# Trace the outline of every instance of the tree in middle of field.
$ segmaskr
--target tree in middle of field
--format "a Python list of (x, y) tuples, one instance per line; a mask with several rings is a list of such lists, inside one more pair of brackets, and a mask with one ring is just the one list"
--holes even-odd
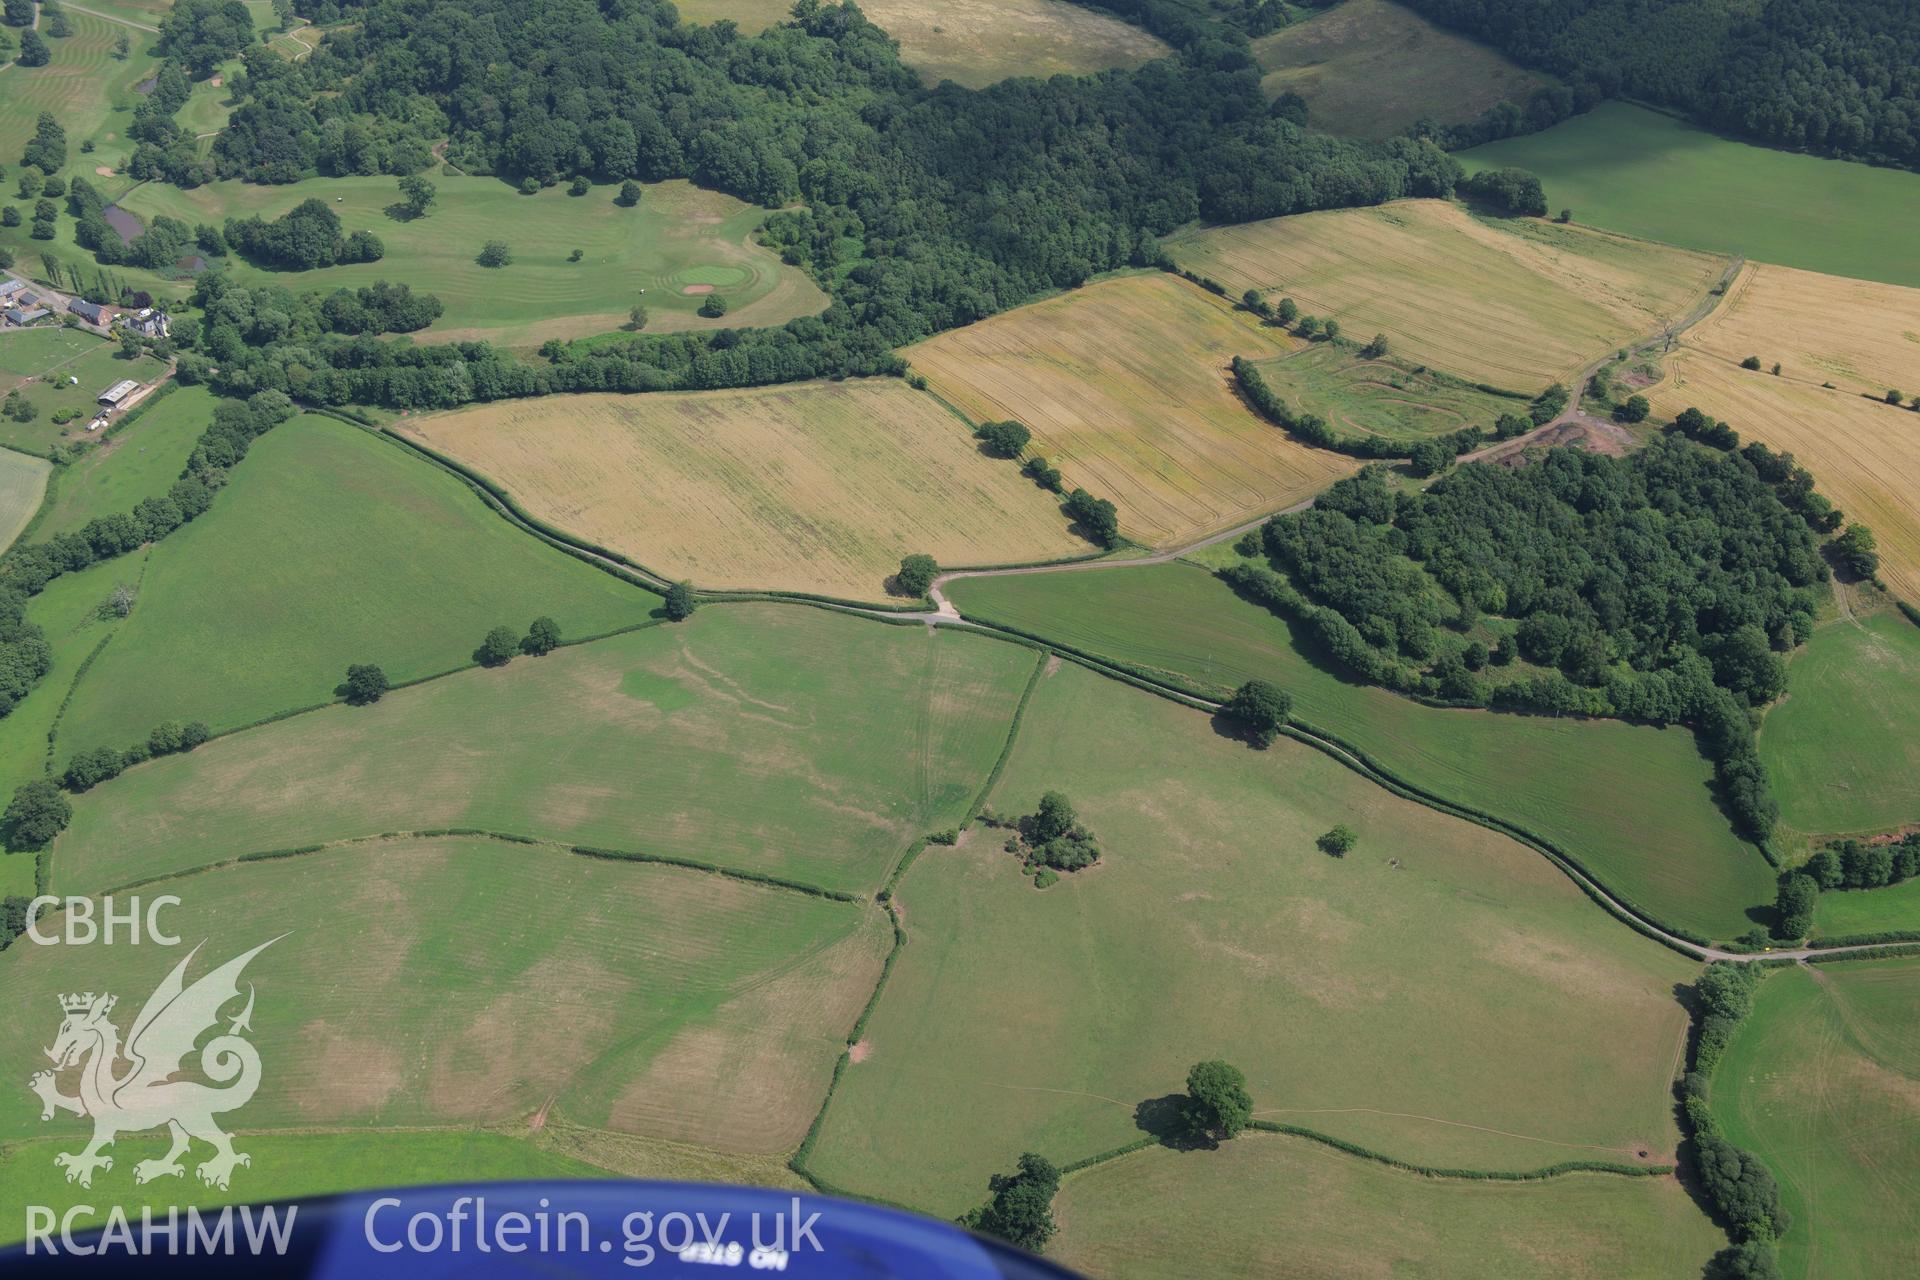
[(1222, 1060), (1209, 1060), (1194, 1064), (1187, 1076), (1187, 1097), (1183, 1111), (1193, 1138), (1209, 1141), (1233, 1138), (1241, 1132), (1252, 1118), (1253, 1102), (1246, 1088), (1246, 1078), (1238, 1068)]
[(1101, 850), (1093, 834), (1081, 823), (1069, 799), (1059, 791), (1048, 791), (1042, 796), (1035, 812), (1014, 822), (1015, 833), (1008, 838), (1005, 849), (1021, 857), (1025, 870), (1035, 875), (1037, 887), (1045, 888), (1057, 880), (1059, 872), (1073, 872), (1092, 865), (1101, 858)]

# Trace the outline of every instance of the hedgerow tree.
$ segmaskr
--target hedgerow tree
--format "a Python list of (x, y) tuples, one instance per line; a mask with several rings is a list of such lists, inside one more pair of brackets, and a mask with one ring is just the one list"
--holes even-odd
[(896, 578), (899, 590), (908, 596), (925, 596), (938, 573), (938, 564), (932, 556), (924, 554), (913, 554), (902, 558)]
[(1695, 1138), (1696, 1156), (1702, 1189), (1727, 1221), (1738, 1240), (1771, 1240), (1786, 1230), (1791, 1218), (1780, 1204), (1776, 1182), (1760, 1160), (1714, 1134), (1701, 1134)]
[(1119, 544), (1117, 509), (1111, 501), (1096, 497), (1084, 488), (1073, 490), (1065, 504), (1066, 512), (1088, 538), (1103, 547), (1111, 548)]
[(344, 697), (349, 704), (356, 706), (369, 705), (380, 700), (389, 687), (389, 682), (382, 668), (372, 664), (353, 664), (348, 667), (344, 688)]
[(1791, 872), (1781, 877), (1776, 900), (1776, 917), (1773, 928), (1774, 935), (1783, 940), (1801, 939), (1810, 931), (1820, 888), (1813, 878), (1801, 872)]
[(1269, 682), (1258, 679), (1244, 682), (1222, 708), (1222, 713), (1244, 725), (1255, 744), (1262, 748), (1270, 746), (1289, 722), (1292, 704), (1290, 693)]
[(518, 638), (510, 627), (497, 626), (488, 632), (473, 657), (483, 666), (496, 667), (507, 665), (518, 650)]
[(1710, 1260), (1707, 1270), (1708, 1280), (1782, 1280), (1775, 1252), (1771, 1245), (1764, 1241), (1750, 1240), (1731, 1246), (1717, 1254)]
[(1242, 1071), (1222, 1060), (1209, 1060), (1195, 1064), (1189, 1071), (1183, 1113), (1192, 1136), (1204, 1140), (1231, 1139), (1243, 1130), (1252, 1117), (1253, 1104)]
[(558, 646), (561, 636), (557, 623), (550, 616), (542, 615), (534, 620), (519, 645), (521, 652), (531, 656), (544, 656)]
[(995, 456), (1009, 459), (1017, 457), (1027, 446), (1031, 438), (1029, 429), (1016, 420), (983, 423), (975, 433), (989, 453)]
[(0, 819), (7, 848), (28, 851), (42, 849), (64, 829), (72, 817), (71, 804), (50, 779), (36, 779), (18, 787)]
[(665, 594), (664, 611), (667, 618), (673, 621), (681, 621), (691, 616), (697, 605), (691, 584), (682, 580), (671, 585)]
[(1876, 538), (1867, 526), (1856, 523), (1848, 526), (1831, 544), (1833, 554), (1843, 570), (1855, 579), (1871, 579), (1878, 572), (1879, 564)]
[(1056, 1231), (1051, 1206), (1061, 1178), (1058, 1169), (1042, 1156), (1029, 1152), (1020, 1156), (1017, 1173), (1009, 1175), (994, 1175), (990, 1180), (991, 1199), (986, 1205), (969, 1213), (960, 1220), (963, 1225), (1032, 1252), (1040, 1252)]

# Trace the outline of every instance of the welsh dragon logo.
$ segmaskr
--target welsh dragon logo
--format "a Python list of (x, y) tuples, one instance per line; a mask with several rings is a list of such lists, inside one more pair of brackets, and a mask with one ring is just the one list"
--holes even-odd
[[(236, 1166), (251, 1164), (249, 1156), (235, 1151), (230, 1137), (214, 1122), (214, 1116), (243, 1106), (253, 1097), (262, 1075), (258, 1051), (241, 1033), (249, 1030), (255, 995), (249, 982), (244, 1009), (230, 1018), (228, 1028), (198, 1049), (198, 1068), (214, 1085), (174, 1078), (204, 1032), (218, 1025), (222, 1008), (239, 997), (239, 978), (246, 965), (277, 938), (245, 952), (187, 986), (183, 977), (199, 946), (180, 961), (147, 1000), (123, 1040), (110, 1018), (118, 997), (104, 992), (61, 995), (64, 1018), (53, 1046), (45, 1052), (55, 1067), (32, 1076), (28, 1087), (41, 1098), (43, 1122), (62, 1110), (93, 1119), (95, 1133), (82, 1151), (55, 1155), (68, 1180), (89, 1188), (95, 1169), (112, 1170), (112, 1157), (101, 1153), (121, 1134), (167, 1127), (172, 1145), (164, 1157), (140, 1161), (133, 1169), (137, 1184), (184, 1173), (181, 1161), (195, 1138), (211, 1145), (215, 1154), (196, 1169), (201, 1182), (225, 1190)], [(78, 1067), (78, 1095), (61, 1094), (56, 1075)]]

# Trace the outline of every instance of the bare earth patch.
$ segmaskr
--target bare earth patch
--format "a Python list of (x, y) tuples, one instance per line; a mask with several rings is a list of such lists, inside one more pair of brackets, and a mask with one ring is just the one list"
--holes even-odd
[(680, 291), (683, 295), (694, 296), (709, 294), (714, 291), (714, 286), (710, 284), (691, 284), (682, 286)]

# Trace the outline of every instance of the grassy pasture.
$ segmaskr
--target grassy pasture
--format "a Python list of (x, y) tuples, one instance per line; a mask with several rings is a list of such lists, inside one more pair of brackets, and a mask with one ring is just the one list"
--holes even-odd
[[(1023, 648), (921, 627), (884, 627), (807, 608), (709, 605), (686, 624), (651, 628), (490, 670), (473, 670), (390, 694), (373, 708), (337, 706), (232, 736), (135, 770), (85, 796), (56, 852), (62, 884), (98, 890), (252, 851), (405, 830), (468, 827), (707, 861), (853, 892), (877, 886), (912, 839), (959, 820), (1000, 750), (1034, 656)], [(83, 688), (115, 689), (102, 669)], [(134, 636), (117, 637), (101, 667)]]
[(1155, 272), (1105, 280), (930, 339), (902, 353), (935, 390), (976, 421), (1018, 418), (1035, 433), (1031, 448), (1059, 466), (1069, 487), (1084, 487), (1117, 504), (1122, 534), (1153, 545), (1176, 544), (1308, 497), (1357, 465), (1342, 456), (1298, 444), (1254, 414), (1236, 395), (1228, 368), (1232, 357), (1268, 358), (1294, 350), (1294, 340), (1177, 276)]
[(1061, 1229), (1048, 1254), (1090, 1276), (1143, 1280), (1290, 1275), (1359, 1280), (1402, 1274), (1445, 1280), (1652, 1277), (1693, 1280), (1725, 1240), (1674, 1179), (1579, 1174), (1525, 1184), (1426, 1178), (1363, 1161), (1303, 1139), (1252, 1133), (1209, 1153), (1153, 1148), (1070, 1176), (1054, 1202)]
[[(866, 1035), (867, 1054), (844, 1071), (812, 1160), (814, 1172), (854, 1191), (886, 1195), (945, 1216), (985, 1198), (988, 1177), (1031, 1149), (1063, 1163), (1137, 1139), (1135, 1105), (1179, 1091), (1192, 1061), (1223, 1056), (1247, 1071), (1258, 1116), (1303, 1124), (1409, 1160), (1479, 1168), (1530, 1169), (1568, 1159), (1668, 1160), (1676, 1140), (1667, 1088), (1686, 1022), (1671, 990), (1694, 966), (1612, 922), (1541, 858), (1493, 833), (1396, 798), (1315, 751), (1284, 740), (1262, 753), (1217, 730), (1207, 716), (1066, 664), (1039, 684), (991, 806), (1004, 815), (1030, 812), (1045, 789), (1064, 790), (1103, 845), (1103, 863), (1035, 892), (993, 830), (976, 828), (957, 849), (928, 848), (897, 890), (908, 936)], [(1359, 832), (1359, 847), (1342, 860), (1318, 852), (1313, 840), (1339, 821)]]
[(1807, 836), (1876, 833), (1920, 820), (1920, 737), (1913, 728), (1920, 720), (1920, 629), (1891, 609), (1859, 620), (1845, 618), (1823, 625), (1790, 662), (1790, 695), (1768, 713), (1758, 742), (1781, 808), (1782, 825)]
[[(0, 398), (15, 388), (39, 411), (35, 420), (24, 424), (0, 417), (0, 443), (40, 453), (63, 441), (90, 438), (84, 429), (96, 409), (97, 395), (124, 378), (149, 383), (165, 373), (166, 363), (145, 355), (131, 362), (120, 357), (118, 345), (95, 336), (55, 326), (0, 334)], [(81, 416), (63, 426), (51, 422), (51, 414), (62, 409), (78, 409)]]
[[(206, 942), (196, 973), (273, 937), (280, 939), (248, 967), (258, 990), (253, 1039), (267, 1068), (244, 1122), (263, 1129), (523, 1123), (542, 1108), (566, 1121), (730, 1150), (773, 1154), (796, 1144), (812, 1118), (847, 1029), (870, 994), (891, 938), (882, 915), (868, 906), (840, 903), (679, 869), (582, 857), (551, 848), (449, 839), (381, 842), (226, 868), (179, 884), (181, 936)], [(177, 950), (22, 946), (3, 954), (8, 1025), (20, 1029), (0, 1050), (9, 1073), (25, 1081), (57, 1019), (56, 993), (111, 989), (134, 1004), (182, 957)], [(34, 1108), (13, 1107), (0, 1130), (11, 1138), (79, 1135), (85, 1121), (41, 1123)]]
[(1715, 282), (1723, 265), (1712, 257), (1578, 227), (1524, 219), (1489, 221), (1445, 200), (1408, 200), (1377, 207), (1305, 214), (1232, 226), (1186, 230), (1169, 238), (1166, 246), (1180, 266), (1223, 283), (1232, 297), (1254, 288), (1272, 300), (1291, 295), (1305, 313), (1338, 320), (1346, 334), (1360, 340), (1383, 331), (1397, 354), (1465, 378), (1532, 394), (1554, 381), (1569, 381), (1589, 362), (1684, 315)]
[(1264, 72), (1262, 87), (1270, 99), (1290, 90), (1307, 100), (1312, 126), (1343, 136), (1383, 140), (1404, 133), (1417, 122), (1428, 117), (1445, 124), (1466, 123), (1504, 99), (1524, 103), (1534, 91), (1551, 83), (1549, 78), (1522, 68), (1491, 48), (1437, 26), (1391, 0), (1345, 0), (1342, 4), (1254, 41), (1254, 54)]
[(1019, 475), (1015, 464), (983, 456), (964, 424), (932, 398), (893, 378), (679, 394), (568, 396), (488, 405), (406, 421), (407, 431), (505, 486), (536, 515), (675, 578), (689, 578), (704, 587), (772, 587), (875, 600), (905, 554), (928, 552), (945, 565), (1046, 559), (1090, 551), (1090, 544), (1071, 534), (1056, 500)]
[(7, 449), (0, 449), (0, 551), (8, 548), (40, 507), (52, 468), (51, 464), (44, 459)]
[(75, 696), (60, 736), (60, 761), (83, 747), (132, 743), (165, 719), (201, 719), (220, 729), (328, 699), (351, 662), (378, 662), (395, 681), (461, 666), (492, 625), (526, 626), (536, 615), (549, 614), (572, 636), (593, 634), (646, 620), (659, 598), (542, 545), (501, 520), (461, 483), (396, 446), (332, 419), (302, 416), (261, 437), (207, 513), (154, 546), (138, 608)]
[(1903, 231), (1920, 196), (1920, 174), (1765, 148), (1726, 139), (1645, 108), (1612, 101), (1543, 132), (1505, 140), (1459, 154), (1468, 169), (1520, 166), (1541, 176), (1551, 208), (1571, 207), (1576, 221), (1673, 245), (1719, 253), (1737, 253), (1760, 261), (1901, 285), (1920, 286), (1920, 240)]
[[(1167, 46), (1151, 34), (1120, 19), (1059, 0), (870, 0), (861, 10), (899, 43), (902, 61), (917, 70), (929, 86), (948, 80), (977, 89), (1014, 76), (1086, 75), (1112, 67), (1134, 67), (1170, 52)], [(792, 6), (787, 0), (686, 0), (676, 5), (684, 21), (706, 24), (728, 19), (750, 34), (789, 20)]]
[(1920, 931), (1920, 879), (1912, 879), (1893, 886), (1869, 890), (1829, 891), (1820, 896), (1814, 919), (1815, 935), (1831, 938), (1849, 937), (1895, 931)]
[(1769, 974), (1757, 995), (1755, 1007), (1717, 1067), (1712, 1084), (1712, 1109), (1729, 1140), (1759, 1156), (1780, 1182), (1782, 1199), (1794, 1220), (1780, 1242), (1781, 1271), (1792, 1280), (1865, 1280), (1920, 1271), (1920, 1211), (1909, 1192), (1920, 1179), (1920, 963), (1910, 958), (1791, 968)]
[(1316, 660), (1286, 621), (1237, 597), (1224, 583), (1196, 567), (1176, 564), (1046, 576), (961, 580), (948, 589), (953, 602), (968, 616), (1010, 625), (1093, 652), (1179, 677), (1224, 695), (1250, 677), (1270, 679), (1292, 692), (1299, 718), (1356, 745), (1384, 767), (1444, 797), (1485, 810), (1537, 832), (1574, 854), (1614, 891), (1664, 919), (1715, 937), (1734, 937), (1752, 927), (1745, 910), (1774, 897), (1773, 874), (1759, 853), (1738, 840), (1710, 796), (1711, 770), (1684, 729), (1661, 730), (1604, 720), (1578, 720), (1429, 708), (1342, 676), (1325, 660)]
[(1526, 407), (1510, 398), (1494, 396), (1460, 383), (1417, 372), (1395, 358), (1368, 360), (1351, 348), (1332, 343), (1316, 343), (1294, 354), (1259, 363), (1259, 370), (1270, 387), (1296, 409), (1318, 414), (1344, 434), (1362, 433), (1410, 439), (1433, 437), (1473, 425), (1489, 429), (1498, 417)]
[[(770, 325), (823, 310), (828, 301), (801, 270), (786, 267), (751, 240), (767, 211), (678, 180), (647, 186), (637, 209), (617, 207), (614, 187), (602, 186), (579, 198), (557, 185), (529, 198), (496, 178), (434, 176), (439, 201), (423, 219), (399, 221), (384, 212), (399, 200), (391, 177), (320, 178), (280, 187), (220, 181), (191, 191), (150, 183), (125, 198), (124, 206), (145, 221), (164, 213), (193, 224), (255, 214), (271, 219), (309, 198), (321, 199), (339, 215), (346, 230), (373, 230), (387, 248), (383, 260), (303, 272), (264, 270), (233, 256), (226, 265), (240, 282), (322, 291), (393, 279), (441, 297), (446, 313), (424, 336), (443, 341), (482, 339), (515, 346), (589, 335), (623, 326), (634, 303), (647, 305), (650, 331)], [(695, 314), (702, 298), (681, 291), (715, 268), (731, 268), (734, 281), (717, 289), (731, 306), (725, 319), (709, 320)], [(513, 252), (510, 266), (482, 268), (474, 259), (489, 239), (503, 239)], [(144, 272), (127, 271), (146, 286), (182, 290)], [(566, 261), (576, 246), (586, 251), (580, 263)]]
[[(109, 137), (125, 127), (138, 100), (134, 85), (157, 71), (159, 63), (148, 56), (156, 35), (73, 9), (67, 11), (74, 34), (63, 39), (47, 38), (52, 61), (40, 68), (11, 65), (0, 75), (0, 159), (13, 171), (40, 112), (51, 112), (67, 132), (70, 159), (64, 175), (82, 174), (92, 178), (95, 166), (117, 164), (116, 155), (129, 153), (129, 147), (111, 145)], [(0, 231), (0, 241), (19, 253), (44, 247), (27, 237), (27, 225)], [(123, 62), (114, 57), (114, 43), (123, 32), (131, 38), (131, 56)], [(78, 146), (89, 137), (96, 140), (97, 152), (83, 155)], [(10, 172), (6, 187), (8, 203), (19, 203)]]
[(181, 474), (199, 438), (211, 421), (216, 398), (204, 388), (180, 386), (147, 408), (126, 430), (107, 439), (58, 473), (47, 513), (32, 532), (35, 541), (80, 528), (95, 517), (131, 511), (143, 498), (164, 496)]

